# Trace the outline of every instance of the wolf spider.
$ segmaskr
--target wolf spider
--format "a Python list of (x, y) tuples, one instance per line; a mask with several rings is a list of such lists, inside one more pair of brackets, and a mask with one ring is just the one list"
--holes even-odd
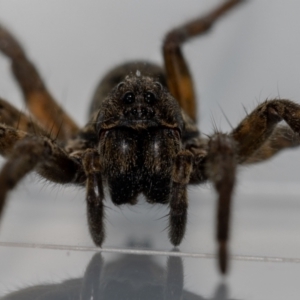
[[(174, 246), (179, 245), (184, 235), (186, 227), (188, 202), (186, 189), (188, 184), (199, 184), (210, 180), (218, 193), (217, 226), (218, 256), (220, 271), (225, 274), (227, 267), (227, 246), (229, 233), (230, 206), (235, 180), (237, 165), (251, 163), (266, 160), (284, 148), (298, 145), (298, 134), (300, 130), (300, 106), (292, 101), (281, 99), (268, 100), (259, 105), (235, 128), (228, 134), (217, 132), (208, 137), (201, 135), (196, 126), (196, 106), (192, 78), (181, 50), (182, 44), (192, 38), (207, 32), (217, 20), (243, 0), (228, 0), (204, 16), (191, 21), (170, 31), (165, 37), (163, 45), (164, 68), (148, 62), (131, 62), (117, 67), (110, 71), (99, 84), (91, 105), (89, 122), (81, 130), (55, 101), (47, 89), (34, 65), (28, 60), (24, 51), (18, 42), (4, 27), (0, 26), (0, 50), (11, 60), (13, 73), (23, 92), (25, 101), (33, 116), (28, 116), (14, 108), (4, 100), (0, 100), (0, 152), (7, 160), (0, 173), (0, 214), (3, 209), (7, 194), (29, 171), (35, 171), (43, 177), (51, 181), (62, 184), (74, 184), (86, 187), (86, 197), (88, 221), (91, 237), (96, 245), (101, 246), (105, 238), (103, 219), (104, 186), (108, 187), (112, 202), (117, 205), (128, 204), (135, 205), (139, 194), (144, 194), (148, 202), (168, 204), (170, 209), (169, 218), (169, 239)], [(281, 120), (285, 121), (289, 126), (276, 126)]]

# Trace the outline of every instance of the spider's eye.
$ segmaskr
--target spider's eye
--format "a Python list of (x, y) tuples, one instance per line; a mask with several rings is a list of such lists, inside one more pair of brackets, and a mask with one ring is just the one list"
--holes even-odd
[(135, 97), (134, 93), (130, 92), (126, 92), (128, 93), (125, 93), (122, 99), (124, 103), (129, 104), (133, 103), (135, 101)]
[(146, 92), (144, 96), (145, 102), (149, 104), (153, 104), (156, 100), (156, 98), (155, 94), (154, 94), (151, 92)]

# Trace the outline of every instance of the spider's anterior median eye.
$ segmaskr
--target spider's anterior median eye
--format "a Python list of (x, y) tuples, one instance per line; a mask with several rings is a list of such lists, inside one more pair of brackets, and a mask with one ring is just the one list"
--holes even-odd
[(150, 92), (146, 92), (144, 96), (145, 102), (149, 104), (153, 104), (156, 100), (156, 97), (154, 93)]
[(125, 93), (122, 99), (124, 103), (129, 104), (133, 103), (135, 101), (135, 97), (134, 93), (130, 92), (126, 92), (128, 93)]

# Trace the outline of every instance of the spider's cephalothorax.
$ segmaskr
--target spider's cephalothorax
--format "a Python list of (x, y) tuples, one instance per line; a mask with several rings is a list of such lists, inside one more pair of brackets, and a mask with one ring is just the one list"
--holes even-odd
[[(33, 116), (28, 116), (16, 109), (7, 102), (0, 99), (0, 152), (7, 160), (0, 173), (0, 214), (4, 206), (7, 193), (32, 169), (48, 180), (63, 184), (74, 184), (86, 187), (87, 192), (86, 197), (88, 221), (91, 235), (95, 244), (101, 246), (105, 237), (103, 220), (104, 214), (104, 186), (108, 187), (112, 201), (116, 204), (135, 204), (138, 194), (142, 193), (150, 203), (169, 203), (169, 238), (173, 245), (178, 245), (184, 236), (187, 217), (188, 200), (186, 190), (188, 184), (199, 184), (206, 180), (210, 180), (218, 193), (217, 228), (218, 255), (220, 270), (225, 274), (227, 267), (227, 243), (229, 234), (230, 207), (237, 165), (266, 160), (284, 148), (299, 145), (300, 121), (300, 105), (285, 99), (268, 100), (261, 104), (228, 134), (216, 132), (209, 137), (202, 137), (196, 126), (196, 103), (191, 74), (181, 50), (181, 45), (191, 38), (206, 33), (220, 17), (243, 0), (228, 0), (206, 15), (182, 25), (171, 31), (166, 35), (163, 46), (164, 68), (147, 62), (136, 62), (124, 64), (110, 71), (101, 82), (96, 90), (90, 110), (90, 120), (84, 128), (80, 129), (55, 101), (47, 89), (34, 65), (29, 61), (23, 49), (9, 31), (0, 25), (0, 51), (12, 61), (12, 70), (23, 92), (25, 101)], [(289, 126), (277, 126), (282, 119)]]

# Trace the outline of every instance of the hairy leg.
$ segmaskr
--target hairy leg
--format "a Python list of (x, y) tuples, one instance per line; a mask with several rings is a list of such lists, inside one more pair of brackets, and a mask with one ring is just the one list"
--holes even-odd
[(40, 123), (42, 124), (46, 131), (52, 130), (54, 135), (58, 137), (58, 139), (64, 140), (74, 135), (79, 130), (75, 123), (56, 102), (47, 89), (42, 79), (34, 65), (30, 62), (21, 46), (17, 41), (10, 33), (7, 29), (0, 25), (0, 51), (7, 56), (11, 60), (13, 73), (23, 92), (26, 103), (29, 109)]
[(83, 169), (79, 163), (71, 158), (55, 143), (48, 138), (43, 137), (31, 136), (21, 131), (1, 125), (0, 130), (0, 151), (9, 158), (4, 165), (0, 173), (0, 215), (4, 206), (7, 193), (14, 188), (19, 181), (28, 173), (34, 170), (47, 179), (54, 182), (63, 184), (67, 183), (84, 184), (86, 178)]
[(227, 244), (229, 236), (229, 224), (230, 218), (231, 202), (235, 181), (237, 160), (236, 162), (236, 143), (231, 137), (225, 134), (218, 133), (212, 136), (208, 144), (208, 154), (205, 160), (205, 172), (207, 177), (213, 184), (217, 192), (218, 196), (217, 213), (216, 236), (219, 246), (218, 256), (219, 260), (219, 266), (222, 273), (226, 273), (228, 263)]
[[(193, 184), (202, 182), (208, 179), (213, 182), (218, 194), (217, 227), (217, 238), (219, 245), (219, 265), (222, 273), (225, 273), (227, 268), (227, 243), (229, 235), (230, 205), (235, 182), (236, 166), (238, 164), (252, 163), (268, 159), (284, 148), (298, 146), (300, 143), (299, 135), (300, 131), (300, 105), (289, 100), (281, 99), (277, 99), (264, 102), (260, 105), (241, 122), (229, 135), (216, 133), (207, 141), (198, 138), (190, 146), (190, 150), (194, 156), (193, 168), (191, 174), (189, 183)], [(290, 127), (276, 125), (283, 119)]]
[(295, 143), (288, 140), (293, 132), (285, 127), (276, 127), (281, 120), (285, 120), (297, 136), (300, 130), (300, 105), (288, 100), (281, 99), (264, 102), (260, 105), (239, 124), (233, 131), (230, 136), (218, 134), (212, 137), (208, 145), (208, 154), (206, 158), (206, 172), (207, 176), (214, 184), (219, 195), (217, 234), (217, 238), (219, 242), (219, 258), (221, 271), (225, 274), (227, 265), (227, 251), (226, 246), (228, 238), (230, 211), (230, 202), (235, 180), (236, 163), (247, 163), (247, 159), (266, 159), (274, 154), (285, 146), (290, 146), (300, 143), (298, 138)]
[(254, 154), (244, 161), (243, 164), (250, 164), (264, 161), (272, 157), (282, 150), (287, 148), (291, 148), (296, 147), (300, 145), (300, 141), (299, 134), (294, 132), (290, 127), (286, 126), (277, 126), (273, 132), (270, 136)]
[[(278, 99), (274, 100), (268, 100), (261, 104), (251, 113), (232, 131), (231, 135), (238, 144), (238, 163), (246, 163), (248, 159), (260, 154), (256, 151), (262, 151), (259, 153), (267, 158), (278, 151), (287, 144), (292, 146), (298, 143), (298, 135), (300, 132), (300, 105), (289, 100), (283, 99)], [(291, 134), (291, 131), (276, 130), (277, 124), (283, 120), (290, 126), (291, 130), (295, 133), (294, 137), (296, 142), (288, 142), (287, 136)], [(271, 151), (269, 154), (265, 151), (269, 150), (273, 145), (278, 150)], [(272, 142), (272, 138), (280, 136), (281, 134), (281, 138)]]
[(13, 148), (17, 142), (23, 139), (29, 135), (25, 132), (20, 130), (16, 130), (16, 129), (6, 125), (7, 124), (0, 124), (0, 155), (6, 157), (10, 155), (12, 151)]
[(244, 0), (230, 0), (225, 2), (209, 13), (205, 15), (180, 26), (172, 30), (166, 35), (163, 46), (163, 51), (168, 87), (171, 93), (178, 101), (180, 105), (190, 118), (196, 121), (196, 105), (195, 96), (192, 79), (189, 69), (181, 50), (181, 45), (193, 37), (206, 33), (218, 19), (235, 6), (240, 3), (244, 2)]
[(44, 129), (33, 120), (25, 114), (21, 112), (4, 100), (0, 98), (0, 123), (7, 125), (16, 129), (21, 130), (25, 132), (37, 135), (51, 136), (51, 132), (47, 133), (46, 133)]

